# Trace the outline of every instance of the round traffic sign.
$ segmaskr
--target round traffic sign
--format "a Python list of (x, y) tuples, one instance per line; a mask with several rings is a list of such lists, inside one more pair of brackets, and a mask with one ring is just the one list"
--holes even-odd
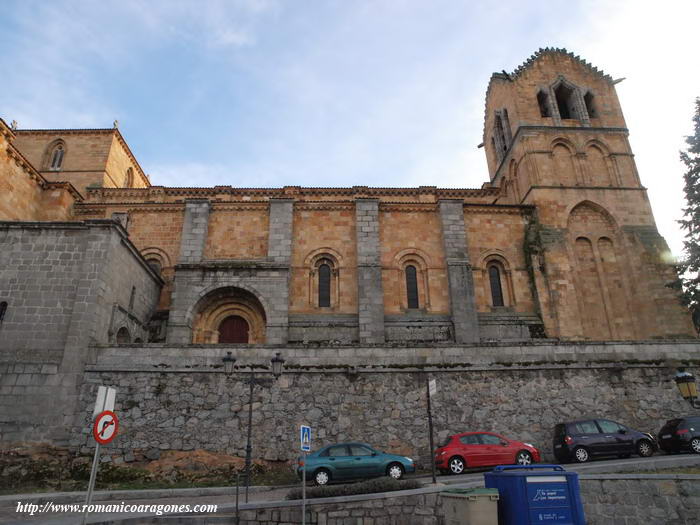
[(100, 413), (95, 419), (93, 427), (93, 435), (96, 441), (101, 444), (107, 444), (112, 441), (117, 434), (119, 425), (117, 415), (113, 412), (108, 410)]

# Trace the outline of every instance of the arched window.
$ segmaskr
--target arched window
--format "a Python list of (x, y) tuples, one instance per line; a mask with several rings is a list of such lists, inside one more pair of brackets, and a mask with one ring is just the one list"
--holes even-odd
[(306, 257), (304, 263), (308, 269), (308, 296), (309, 306), (313, 308), (328, 308), (335, 309), (339, 307), (340, 303), (340, 269), (342, 256), (333, 249), (327, 247), (315, 250)]
[(497, 141), (503, 153), (507, 152), (508, 146), (507, 142), (504, 128), (503, 121), (500, 114), (496, 116), (495, 124)]
[(548, 94), (541, 90), (537, 94), (537, 101), (539, 108), (541, 117), (551, 117), (549, 106), (549, 98)]
[(133, 168), (129, 167), (126, 172), (125, 178), (124, 187), (133, 187), (134, 179), (133, 172)]
[(325, 259), (318, 267), (318, 307), (331, 307), (331, 267)]
[(249, 342), (249, 326), (247, 321), (243, 317), (235, 315), (226, 317), (219, 325), (219, 343), (246, 344)]
[(0, 301), (0, 324), (2, 324), (4, 318), (7, 310), (8, 304), (6, 301), (2, 301), (1, 303)]
[(53, 171), (61, 171), (65, 152), (63, 143), (58, 143), (54, 148), (50, 155), (49, 169)]
[(127, 328), (125, 327), (121, 327), (118, 331), (116, 337), (116, 343), (119, 344), (127, 344), (131, 342), (131, 337), (129, 332)]
[(593, 94), (588, 90), (584, 96), (584, 100), (586, 108), (589, 118), (597, 118), (597, 113), (594, 104), (594, 98)]
[(492, 302), (492, 306), (497, 307), (504, 306), (503, 294), (502, 290), (500, 270), (496, 264), (491, 264), (488, 269)]
[(560, 117), (562, 119), (577, 119), (578, 117), (576, 113), (575, 102), (575, 90), (563, 83), (559, 84), (555, 90), (555, 95)]
[(162, 271), (162, 266), (160, 260), (155, 258), (148, 258), (147, 261), (148, 265), (152, 268), (154, 272), (160, 275)]
[(415, 309), (419, 308), (418, 284), (417, 279), (417, 272), (416, 267), (412, 265), (405, 266), (406, 291), (407, 295), (407, 307), (410, 309)]

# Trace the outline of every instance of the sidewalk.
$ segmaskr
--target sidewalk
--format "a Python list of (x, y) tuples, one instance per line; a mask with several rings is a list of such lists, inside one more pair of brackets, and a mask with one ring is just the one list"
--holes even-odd
[[(229, 513), (235, 510), (235, 488), (225, 487), (208, 489), (184, 489), (139, 491), (103, 491), (101, 500), (94, 500), (95, 504), (101, 502), (118, 504), (123, 501), (129, 504), (140, 505), (178, 505), (187, 504), (191, 505), (214, 504), (218, 505), (220, 510), (210, 516), (221, 516), (223, 508)], [(16, 513), (18, 500), (25, 504), (30, 501), (33, 503), (60, 502), (52, 496), (64, 497), (62, 503), (68, 502), (83, 503), (85, 499), (85, 492), (77, 493), (31, 494), (29, 499), (21, 499), (22, 495), (0, 496), (0, 524), (29, 523), (44, 523), (54, 525), (73, 525), (80, 522), (77, 519), (81, 514), (36, 514), (32, 516)], [(249, 492), (249, 504), (245, 506), (243, 490), (239, 496), (239, 505), (244, 509), (255, 503), (284, 500), (290, 487), (254, 487), (259, 489)], [(156, 513), (100, 514), (91, 515), (87, 523), (99, 523), (151, 517)], [(120, 493), (127, 497), (121, 499), (115, 496)]]
[[(219, 506), (216, 513), (208, 515), (196, 515), (199, 523), (220, 523), (230, 518), (235, 511), (235, 487), (214, 487), (186, 489), (165, 489), (134, 491), (97, 491), (92, 501), (118, 504), (123, 501), (129, 504), (155, 504), (159, 505), (186, 504), (194, 505), (215, 504)], [(84, 503), (85, 492), (50, 493), (0, 496), (0, 524), (29, 523), (46, 523), (52, 525), (75, 525), (80, 514), (37, 514), (33, 516), (17, 514), (17, 502), (41, 504), (46, 502), (61, 503)], [(700, 455), (686, 454), (680, 455), (620, 460), (596, 461), (584, 464), (567, 464), (565, 468), (583, 475), (591, 473), (634, 472), (682, 466), (700, 466)], [(291, 486), (275, 487), (257, 486), (250, 487), (249, 504), (244, 504), (244, 488), (239, 495), (239, 504), (241, 509), (264, 506), (293, 506), (297, 503), (284, 501)], [(156, 517), (154, 513), (131, 513), (125, 514), (111, 513), (91, 516), (87, 523), (150, 523)], [(483, 483), (483, 471), (460, 476), (439, 477), (438, 485), (469, 486)], [(182, 522), (192, 521), (193, 515), (178, 515), (158, 518), (176, 524), (182, 516)], [(415, 478), (425, 482), (425, 488), (420, 490), (435, 491), (435, 486), (430, 485), (430, 476)]]

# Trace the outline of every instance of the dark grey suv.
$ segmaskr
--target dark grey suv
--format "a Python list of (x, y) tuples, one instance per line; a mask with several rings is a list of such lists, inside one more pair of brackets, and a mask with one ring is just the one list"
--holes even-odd
[(570, 461), (585, 462), (594, 457), (609, 456), (628, 457), (634, 453), (642, 457), (651, 456), (659, 448), (655, 439), (651, 434), (638, 431), (616, 422), (606, 419), (589, 419), (557, 424), (554, 429), (553, 446), (554, 455), (559, 462), (566, 462)]

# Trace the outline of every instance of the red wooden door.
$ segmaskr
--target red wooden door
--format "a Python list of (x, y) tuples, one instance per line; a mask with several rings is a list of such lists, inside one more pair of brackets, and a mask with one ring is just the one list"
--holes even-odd
[(219, 343), (248, 343), (248, 337), (249, 327), (246, 320), (239, 316), (231, 316), (224, 319), (219, 326)]

